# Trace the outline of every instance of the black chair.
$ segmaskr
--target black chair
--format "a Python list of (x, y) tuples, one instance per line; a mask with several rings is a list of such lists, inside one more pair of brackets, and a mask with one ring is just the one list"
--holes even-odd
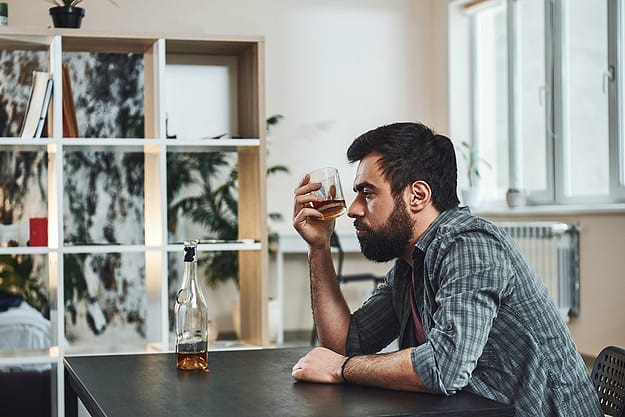
[(625, 349), (613, 346), (609, 346), (604, 348), (594, 361), (591, 377), (594, 386), (598, 394), (602, 410), (607, 415), (618, 417), (625, 417)]
[[(330, 243), (331, 248), (335, 249), (337, 254), (336, 271), (338, 280), (340, 284), (344, 284), (354, 282), (370, 281), (373, 285), (373, 289), (377, 288), (378, 285), (384, 281), (385, 277), (383, 276), (377, 276), (371, 273), (367, 273), (343, 274), (343, 270), (344, 252), (338, 236), (335, 231), (331, 234)], [(311, 346), (315, 346), (317, 341), (317, 334), (315, 325), (313, 323), (313, 327), (311, 337)]]

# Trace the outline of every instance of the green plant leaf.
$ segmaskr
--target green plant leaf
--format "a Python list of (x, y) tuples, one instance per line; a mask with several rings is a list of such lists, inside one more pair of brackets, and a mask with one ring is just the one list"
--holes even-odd
[(491, 164), (485, 159), (480, 156), (475, 148), (469, 142), (463, 141), (461, 143), (461, 154), (466, 162), (467, 166), (466, 167), (467, 176), (469, 187), (472, 187), (475, 179), (477, 178), (481, 178), (481, 173), (479, 169), (480, 166), (483, 165), (489, 168), (492, 168)]

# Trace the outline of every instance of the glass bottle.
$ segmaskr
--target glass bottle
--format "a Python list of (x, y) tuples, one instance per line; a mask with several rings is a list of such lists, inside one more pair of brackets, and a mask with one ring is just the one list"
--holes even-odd
[(176, 368), (183, 370), (197, 370), (208, 371), (208, 313), (207, 304), (197, 279), (197, 240), (184, 241), (184, 262), (183, 283), (176, 296), (175, 315), (176, 341)]

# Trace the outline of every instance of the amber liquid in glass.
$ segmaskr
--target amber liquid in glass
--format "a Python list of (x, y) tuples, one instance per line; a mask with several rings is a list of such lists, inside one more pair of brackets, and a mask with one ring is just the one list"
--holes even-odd
[(204, 371), (208, 372), (208, 351), (201, 352), (178, 352), (176, 355), (176, 365), (178, 369), (183, 370), (197, 370)]
[(313, 202), (312, 204), (314, 208), (321, 212), (323, 216), (323, 220), (331, 220), (336, 218), (340, 216), (345, 213), (346, 209), (346, 205), (345, 200), (331, 199), (318, 202)]

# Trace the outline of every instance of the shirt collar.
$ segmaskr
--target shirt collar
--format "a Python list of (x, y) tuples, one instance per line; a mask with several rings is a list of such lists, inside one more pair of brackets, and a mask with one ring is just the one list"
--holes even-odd
[(440, 226), (447, 223), (459, 214), (461, 213), (466, 215), (470, 215), (470, 209), (467, 207), (457, 207), (442, 212), (430, 225), (418, 240), (414, 247), (424, 253), (425, 253), (436, 236)]
[[(416, 243), (412, 254), (413, 264), (418, 261), (424, 262), (423, 261), (425, 254), (429, 246), (437, 235), (438, 231), (441, 226), (450, 222), (460, 214), (467, 215), (471, 214), (469, 207), (457, 207), (442, 212), (430, 225)], [(396, 265), (403, 274), (407, 274), (412, 269), (407, 262), (400, 258), (396, 258)]]

